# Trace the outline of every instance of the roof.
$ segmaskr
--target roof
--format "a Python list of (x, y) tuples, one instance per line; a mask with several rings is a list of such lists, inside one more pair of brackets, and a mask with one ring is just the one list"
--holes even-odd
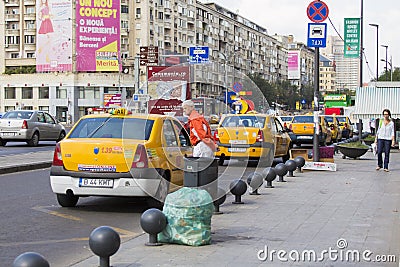
[(376, 118), (382, 117), (382, 111), (386, 108), (390, 110), (393, 118), (400, 118), (400, 87), (365, 87), (356, 89), (355, 110), (353, 114), (352, 114), (354, 118), (359, 119), (365, 119)]

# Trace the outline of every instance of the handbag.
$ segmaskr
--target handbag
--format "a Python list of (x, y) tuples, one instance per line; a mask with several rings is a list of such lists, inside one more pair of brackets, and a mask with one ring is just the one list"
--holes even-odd
[(372, 143), (371, 146), (374, 157), (375, 156), (377, 155), (377, 144), (376, 143)]

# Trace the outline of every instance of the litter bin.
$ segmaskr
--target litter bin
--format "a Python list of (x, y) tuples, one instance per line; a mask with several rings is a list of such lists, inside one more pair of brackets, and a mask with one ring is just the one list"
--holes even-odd
[(195, 187), (199, 189), (207, 190), (213, 199), (217, 199), (218, 185), (218, 160), (214, 158), (196, 157), (188, 157), (184, 159), (185, 164), (184, 175), (184, 187)]

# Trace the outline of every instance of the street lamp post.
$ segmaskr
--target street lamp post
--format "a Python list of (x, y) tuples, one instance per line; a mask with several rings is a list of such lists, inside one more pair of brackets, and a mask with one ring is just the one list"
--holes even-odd
[(388, 51), (388, 46), (386, 45), (380, 45), (386, 49), (385, 58), (386, 65), (385, 70), (385, 80), (388, 80), (387, 76), (388, 68), (388, 59), (387, 57), (388, 53), (387, 55)]
[[(381, 61), (386, 62), (386, 67), (388, 63), (390, 67), (390, 81), (392, 81), (393, 70), (392, 65), (392, 56), (389, 63), (387, 60), (381, 59)], [(386, 71), (388, 71), (387, 68)]]
[(379, 74), (378, 70), (379, 56), (379, 38), (378, 40), (379, 34), (379, 25), (377, 24), (369, 24), (370, 26), (375, 27), (376, 27), (376, 81), (378, 81)]

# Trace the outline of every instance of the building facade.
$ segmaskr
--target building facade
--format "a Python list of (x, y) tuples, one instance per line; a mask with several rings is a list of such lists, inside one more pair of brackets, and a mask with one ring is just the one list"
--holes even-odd
[(327, 58), (321, 55), (320, 56), (320, 60), (319, 77), (320, 75), (319, 82), (319, 89), (322, 94), (331, 93), (336, 91), (336, 68), (334, 62)]
[[(174, 64), (187, 62), (190, 46), (208, 46), (210, 50), (210, 60), (217, 63), (212, 71), (198, 71), (195, 75), (209, 78), (213, 83), (195, 83), (192, 87), (192, 95), (217, 97), (222, 95), (225, 87), (233, 83), (237, 73), (258, 73), (265, 79), (271, 82), (288, 79), (286, 44), (270, 36), (265, 28), (215, 3), (203, 4), (194, 0), (137, 0), (133, 1), (121, 0), (120, 13), (120, 51), (122, 71), (116, 72), (76, 72), (76, 56), (75, 11), (69, 19), (73, 26), (72, 36), (68, 39), (72, 44), (72, 54), (73, 66), (71, 72), (58, 72), (36, 73), (37, 9), (35, 0), (9, 0), (0, 2), (0, 32), (4, 34), (4, 39), (0, 43), (0, 111), (19, 108), (45, 110), (55, 115), (61, 120), (73, 123), (91, 107), (102, 107), (104, 103), (103, 95), (112, 93), (121, 94), (121, 98), (129, 102), (133, 94), (146, 87), (146, 66), (139, 66), (140, 46), (157, 46), (159, 50), (159, 65), (166, 64), (171, 58)], [(313, 65), (306, 56), (304, 62), (304, 81), (313, 81), (309, 77), (313, 72), (307, 68)], [(76, 2), (72, 1), (72, 8), (75, 9)], [(220, 73), (227, 72), (227, 79)]]

